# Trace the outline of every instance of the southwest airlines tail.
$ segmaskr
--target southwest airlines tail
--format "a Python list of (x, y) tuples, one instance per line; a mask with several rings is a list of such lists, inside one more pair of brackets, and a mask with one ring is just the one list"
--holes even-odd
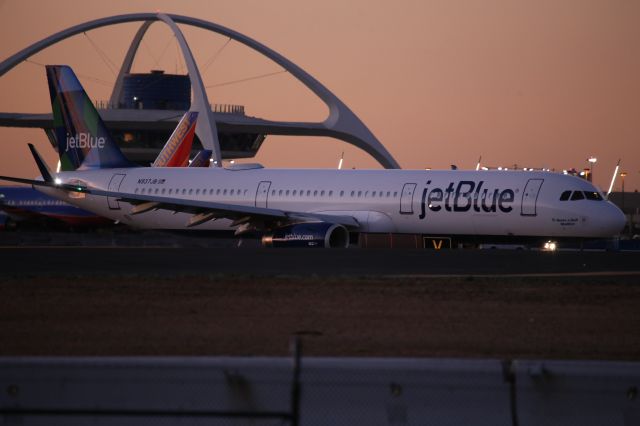
[(133, 166), (124, 156), (112, 138), (100, 116), (70, 67), (58, 65), (46, 66), (47, 77), (53, 113), (54, 129), (57, 141), (61, 164), (61, 170), (68, 171), (79, 169), (112, 168), (129, 167)]
[(185, 113), (158, 156), (151, 167), (183, 167), (187, 166), (195, 133), (196, 122), (198, 116), (198, 112), (189, 111)]

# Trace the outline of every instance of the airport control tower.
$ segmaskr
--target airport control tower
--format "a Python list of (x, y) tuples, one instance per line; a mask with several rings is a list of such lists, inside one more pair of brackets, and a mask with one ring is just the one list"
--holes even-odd
[[(109, 127), (114, 138), (129, 159), (144, 165), (153, 161), (175, 127), (175, 122), (191, 105), (191, 84), (188, 74), (168, 74), (161, 70), (153, 70), (149, 73), (128, 73), (123, 76), (122, 94), (118, 102), (96, 101), (97, 108)], [(223, 158), (246, 158), (255, 156), (265, 138), (264, 134), (247, 131), (232, 132), (227, 130), (218, 132)], [(216, 115), (232, 116), (237, 120), (245, 120), (244, 105), (223, 105), (213, 104), (212, 109)], [(55, 133), (50, 129), (45, 129), (51, 142), (56, 146)], [(117, 120), (124, 114), (137, 120)], [(196, 135), (194, 150), (200, 149), (199, 140)]]

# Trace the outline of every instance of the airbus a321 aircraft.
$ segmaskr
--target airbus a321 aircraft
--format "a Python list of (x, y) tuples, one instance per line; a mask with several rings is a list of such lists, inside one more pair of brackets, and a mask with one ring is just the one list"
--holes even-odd
[(66, 138), (59, 138), (61, 156), (69, 151), (82, 160), (77, 170), (51, 174), (39, 155), (31, 149), (43, 177), (36, 180), (6, 177), (2, 179), (32, 184), (41, 191), (103, 216), (142, 228), (235, 230), (237, 234), (254, 230), (264, 235), (263, 240), (274, 245), (316, 247), (348, 247), (351, 233), (405, 233), (459, 238), (522, 238), (545, 239), (611, 237), (620, 232), (625, 222), (624, 215), (589, 182), (575, 177), (545, 172), (505, 171), (341, 170), (272, 169), (248, 165), (231, 168), (132, 167), (114, 143), (72, 70), (66, 66), (48, 66), (47, 70), (55, 116), (60, 113), (67, 132)]

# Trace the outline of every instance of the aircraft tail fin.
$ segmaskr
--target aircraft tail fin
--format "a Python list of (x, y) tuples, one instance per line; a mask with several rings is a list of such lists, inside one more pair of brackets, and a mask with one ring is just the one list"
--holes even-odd
[(133, 167), (133, 164), (126, 159), (112, 138), (100, 116), (71, 68), (63, 65), (47, 65), (46, 70), (53, 113), (54, 127), (61, 163), (61, 170), (68, 171), (79, 169), (112, 168)]
[(41, 157), (36, 149), (33, 144), (29, 143), (28, 145), (31, 152), (44, 181), (47, 182), (54, 182), (50, 171), (47, 165)]
[(189, 165), (189, 167), (210, 167), (211, 160), (212, 154), (212, 150), (201, 150), (194, 158)]
[(188, 111), (183, 116), (151, 167), (183, 167), (187, 166), (194, 138), (198, 112), (192, 111)]

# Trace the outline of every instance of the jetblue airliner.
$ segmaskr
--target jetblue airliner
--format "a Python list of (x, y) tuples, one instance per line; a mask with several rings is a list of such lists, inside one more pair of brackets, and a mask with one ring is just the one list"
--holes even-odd
[(238, 234), (254, 230), (264, 235), (263, 241), (274, 245), (316, 247), (348, 247), (350, 235), (361, 233), (403, 233), (450, 237), (595, 238), (615, 236), (623, 227), (625, 219), (618, 207), (603, 199), (601, 193), (589, 182), (575, 177), (545, 172), (506, 171), (340, 170), (267, 169), (257, 165), (240, 165), (229, 168), (132, 167), (112, 140), (72, 70), (66, 66), (48, 66), (47, 71), (54, 112), (61, 115), (56, 122), (66, 124), (63, 152), (70, 152), (79, 162), (76, 170), (51, 174), (33, 147), (32, 152), (42, 174), (39, 180), (2, 177), (7, 180), (29, 183), (41, 191), (103, 216), (142, 228), (234, 230)]

